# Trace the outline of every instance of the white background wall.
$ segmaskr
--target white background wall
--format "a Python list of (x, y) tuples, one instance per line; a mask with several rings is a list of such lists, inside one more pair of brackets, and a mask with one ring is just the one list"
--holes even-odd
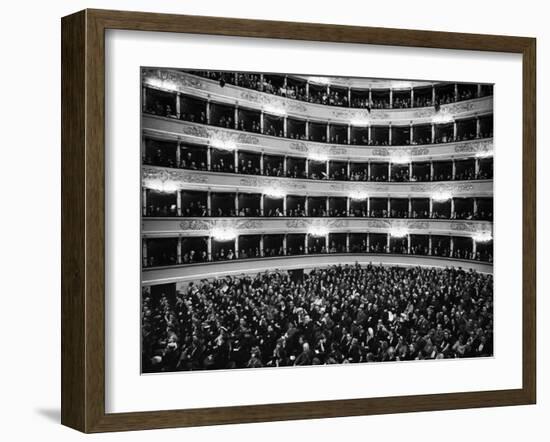
[(505, 440), (548, 440), (550, 411), (548, 326), (543, 315), (550, 305), (545, 296), (549, 289), (550, 279), (544, 272), (548, 262), (549, 233), (543, 228), (550, 215), (549, 203), (542, 198), (550, 183), (549, 173), (543, 174), (544, 167), (550, 167), (550, 157), (545, 151), (550, 139), (545, 123), (550, 117), (550, 85), (543, 80), (550, 75), (550, 32), (545, 2), (530, 0), (520, 2), (465, 0), (457, 2), (391, 0), (375, 2), (341, 0), (337, 2), (213, 0), (187, 1), (52, 0), (47, 2), (18, 0), (4, 2), (1, 18), (0, 120), (2, 124), (0, 189), (1, 225), (0, 267), (2, 278), (0, 368), (1, 415), (0, 436), (5, 441), (44, 439), (64, 441), (82, 440), (85, 436), (59, 425), (60, 365), (60, 17), (86, 7), (346, 24), (533, 36), (538, 38), (538, 173), (539, 179), (538, 314), (538, 405), (534, 406), (303, 421), (103, 435), (94, 436), (94, 440), (149, 440), (153, 438), (168, 438), (278, 441), (297, 438), (321, 440), (352, 439), (426, 441)]

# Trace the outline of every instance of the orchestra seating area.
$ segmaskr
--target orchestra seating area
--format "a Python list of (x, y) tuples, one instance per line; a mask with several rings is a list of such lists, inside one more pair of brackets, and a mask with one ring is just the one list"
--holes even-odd
[(269, 272), (234, 278), (229, 277), (187, 285), (177, 290), (175, 284), (144, 287), (142, 309), (142, 372), (149, 373), (200, 370), (298, 366), (369, 362), (381, 362), (486, 357), (493, 355), (493, 275), (452, 268), (441, 269), (413, 267), (369, 266), (352, 265), (315, 269), (299, 278), (288, 272)]

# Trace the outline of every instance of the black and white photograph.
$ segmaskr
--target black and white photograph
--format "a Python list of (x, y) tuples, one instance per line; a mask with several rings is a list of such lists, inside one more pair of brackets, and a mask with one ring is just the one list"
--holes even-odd
[(146, 374), (211, 370), (277, 368), (337, 364), (375, 363), (493, 357), (493, 84), (439, 80), (336, 77), (289, 73), (209, 71), (169, 67), (142, 67), (141, 72), (141, 239), (141, 306), (141, 373)]
[(544, 189), (550, 189), (550, 136), (544, 125), (550, 116), (550, 28), (544, 2), (463, 2), (445, 7), (437, 0), (376, 2), (221, 1), (24, 0), (3, 5), (3, 110), (2, 239), (3, 339), (1, 441), (137, 442), (166, 437), (185, 441), (268, 442), (307, 438), (317, 442), (358, 439), (417, 442), (540, 441), (549, 433), (550, 384), (542, 374), (550, 372), (550, 296), (550, 229), (550, 199)]

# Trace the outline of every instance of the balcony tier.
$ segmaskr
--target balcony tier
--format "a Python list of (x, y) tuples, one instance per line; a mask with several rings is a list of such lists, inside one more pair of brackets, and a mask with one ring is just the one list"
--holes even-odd
[(369, 112), (363, 109), (330, 106), (305, 102), (227, 84), (222, 88), (219, 82), (176, 70), (143, 69), (142, 84), (148, 87), (189, 95), (222, 104), (234, 105), (271, 113), (287, 114), (287, 116), (314, 121), (348, 124), (355, 121), (364, 121), (374, 125), (384, 125), (391, 124), (400, 125), (431, 123), (436, 114), (453, 119), (459, 119), (488, 114), (493, 112), (493, 97), (489, 96), (448, 104), (441, 105), (440, 109), (437, 113), (433, 106), (420, 108), (390, 109), (373, 109)]
[(435, 194), (448, 194), (454, 197), (493, 197), (493, 180), (438, 182), (351, 182), (255, 176), (230, 173), (199, 171), (166, 168), (157, 166), (142, 166), (142, 183), (143, 187), (156, 190), (167, 189), (175, 190), (180, 189), (207, 191), (217, 191), (255, 193), (264, 193), (266, 189), (273, 188), (280, 189), (288, 195), (348, 197), (352, 192), (366, 193), (370, 197), (421, 197), (428, 198)]
[(439, 220), (397, 219), (381, 219), (349, 217), (345, 218), (307, 218), (303, 217), (293, 218), (191, 218), (142, 218), (142, 236), (146, 238), (160, 237), (193, 236), (209, 236), (212, 229), (232, 229), (238, 235), (279, 234), (293, 234), (306, 233), (313, 228), (325, 228), (331, 233), (387, 233), (398, 230), (405, 231), (410, 234), (457, 236), (472, 238), (479, 235), (488, 234), (492, 236), (493, 223), (486, 221)]
[(319, 143), (271, 136), (199, 124), (146, 114), (142, 114), (143, 135), (147, 137), (161, 140), (182, 141), (195, 144), (216, 146), (225, 145), (238, 150), (275, 155), (286, 155), (296, 157), (305, 157), (312, 156), (321, 157), (331, 160), (345, 161), (349, 160), (358, 162), (371, 160), (386, 161), (410, 161), (417, 162), (435, 159), (460, 159), (493, 155), (493, 138), (438, 144), (434, 144), (407, 146), (366, 146)]

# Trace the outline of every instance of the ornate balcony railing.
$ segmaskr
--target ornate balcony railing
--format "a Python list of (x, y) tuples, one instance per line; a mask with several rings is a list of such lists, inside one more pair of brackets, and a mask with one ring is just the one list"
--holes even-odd
[(489, 96), (448, 104), (442, 104), (437, 112), (434, 107), (387, 109), (373, 109), (369, 112), (365, 109), (338, 107), (311, 103), (265, 93), (228, 84), (222, 88), (218, 82), (180, 71), (165, 69), (144, 69), (142, 75), (142, 82), (143, 86), (189, 95), (222, 104), (241, 106), (270, 113), (283, 113), (288, 116), (316, 121), (347, 124), (353, 121), (365, 121), (378, 125), (394, 124), (398, 125), (409, 124), (412, 120), (415, 124), (430, 123), (436, 114), (456, 119), (488, 114), (493, 112), (493, 97)]
[(283, 138), (229, 129), (220, 128), (198, 123), (194, 123), (151, 115), (143, 114), (142, 119), (143, 136), (163, 140), (179, 141), (227, 149), (274, 155), (290, 156), (307, 158), (312, 156), (329, 160), (347, 161), (349, 160), (358, 162), (371, 160), (401, 162), (406, 161), (428, 161), (432, 159), (461, 159), (493, 155), (493, 138), (438, 144), (432, 144), (408, 146), (365, 146), (321, 143)]
[(274, 188), (279, 189), (287, 195), (316, 196), (336, 196), (347, 197), (353, 193), (365, 193), (370, 197), (421, 197), (428, 198), (434, 195), (442, 194), (459, 197), (493, 197), (493, 180), (467, 181), (430, 182), (380, 182), (360, 181), (348, 182), (324, 180), (314, 180), (244, 175), (228, 173), (174, 169), (156, 166), (142, 166), (142, 184), (144, 188), (156, 190), (170, 189), (175, 191), (179, 189), (221, 191), (236, 191), (263, 194), (267, 189)]
[(435, 235), (455, 236), (473, 238), (480, 236), (492, 235), (493, 223), (486, 221), (421, 220), (413, 219), (395, 219), (349, 218), (299, 218), (249, 218), (245, 219), (229, 218), (198, 219), (194, 218), (143, 218), (142, 223), (142, 237), (148, 238), (175, 237), (179, 235), (187, 236), (209, 236), (214, 229), (230, 230), (237, 235), (282, 234), (292, 234), (307, 233), (314, 229), (323, 229), (330, 233), (382, 233), (386, 234), (398, 231), (404, 234)]

